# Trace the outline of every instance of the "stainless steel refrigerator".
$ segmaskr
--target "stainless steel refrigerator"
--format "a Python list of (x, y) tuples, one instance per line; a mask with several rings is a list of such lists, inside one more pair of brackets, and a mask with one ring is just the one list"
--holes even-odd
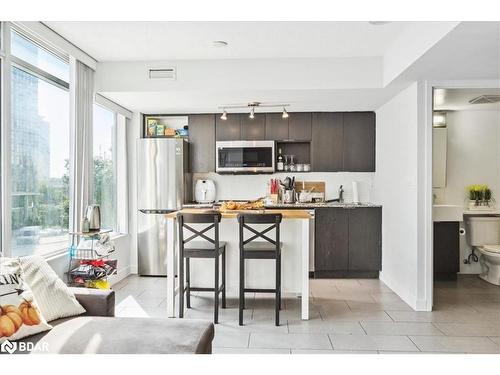
[(166, 276), (166, 250), (167, 246), (165, 214), (182, 208), (183, 203), (191, 202), (192, 182), (188, 162), (188, 142), (183, 139), (152, 138), (150, 139), (144, 138), (137, 141), (137, 172), (138, 232), (138, 271), (140, 275), (149, 276)]

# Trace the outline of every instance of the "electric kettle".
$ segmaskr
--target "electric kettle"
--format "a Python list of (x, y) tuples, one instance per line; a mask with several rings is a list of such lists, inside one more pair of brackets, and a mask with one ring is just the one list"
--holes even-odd
[(85, 216), (88, 219), (89, 223), (89, 229), (92, 231), (96, 231), (100, 230), (101, 223), (100, 206), (96, 204), (91, 204), (93, 205), (88, 205), (86, 209)]

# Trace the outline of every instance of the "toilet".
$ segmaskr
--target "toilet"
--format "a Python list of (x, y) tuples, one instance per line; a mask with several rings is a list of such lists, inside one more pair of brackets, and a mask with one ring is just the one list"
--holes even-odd
[(465, 219), (467, 227), (467, 243), (480, 253), (480, 257), (479, 261), (481, 265), (482, 270), (479, 276), (482, 279), (492, 284), (500, 286), (500, 216), (469, 216)]

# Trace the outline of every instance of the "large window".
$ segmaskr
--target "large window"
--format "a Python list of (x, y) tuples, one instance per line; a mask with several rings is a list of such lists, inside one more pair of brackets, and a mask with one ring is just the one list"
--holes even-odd
[(93, 133), (93, 193), (94, 203), (99, 204), (101, 213), (101, 227), (117, 230), (116, 185), (116, 165), (115, 161), (116, 149), (116, 113), (105, 108), (97, 104), (94, 104)]
[(11, 251), (13, 256), (46, 253), (65, 248), (68, 242), (69, 214), (69, 133), (70, 129), (69, 112), (69, 93), (63, 82), (69, 69), (68, 63), (15, 32), (11, 32), (12, 42), (13, 64), (11, 70), (11, 221), (12, 230)]
[[(7, 187), (0, 202), (1, 220), (2, 249), (5, 256), (46, 255), (66, 251), (72, 237), (68, 233), (71, 228), (79, 228), (80, 219), (75, 223), (70, 215), (71, 211), (85, 210), (80, 199), (73, 201), (72, 196), (77, 195), (80, 190), (70, 191), (73, 171), (80, 180), (94, 183), (81, 190), (89, 193), (89, 203), (99, 204), (101, 208), (101, 226), (121, 234), (127, 233), (128, 227), (127, 157), (126, 150), (126, 117), (130, 117), (130, 112), (98, 94), (93, 109), (93, 153), (88, 152), (87, 132), (72, 131), (72, 126), (80, 126), (76, 110), (73, 122), (70, 117), (70, 108), (73, 103), (70, 97), (70, 80), (83, 78), (77, 72), (70, 74), (69, 56), (58, 49), (57, 44), (50, 44), (34, 35), (22, 25), (8, 22), (0, 22), (2, 28), (0, 41), (9, 41), (0, 52), (0, 59), (3, 82), (3, 100), (8, 118), (3, 117), (1, 131), (5, 147), (0, 150), (2, 161), (1, 166), (6, 168), (0, 172), (1, 185)], [(87, 159), (72, 160), (73, 154), (70, 149), (72, 143), (81, 146), (74, 149)], [(90, 89), (83, 93), (75, 90), (76, 101), (84, 97), (88, 100), (91, 93)], [(89, 161), (93, 167), (89, 170), (82, 168)], [(79, 67), (80, 62), (75, 60), (75, 68)]]

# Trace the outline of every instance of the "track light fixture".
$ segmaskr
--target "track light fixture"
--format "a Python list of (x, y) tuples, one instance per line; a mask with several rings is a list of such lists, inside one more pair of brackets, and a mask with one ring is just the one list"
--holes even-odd
[(288, 111), (287, 113), (286, 108), (283, 108), (282, 118), (285, 119), (287, 119), (289, 116)]
[(245, 104), (224, 104), (218, 107), (220, 110), (224, 110), (220, 118), (223, 120), (227, 120), (227, 108), (233, 110), (237, 110), (234, 112), (238, 113), (237, 109), (246, 109), (250, 108), (249, 118), (254, 120), (255, 116), (255, 108), (274, 108), (277, 113), (279, 107), (283, 109), (282, 116), (283, 119), (287, 119), (289, 116), (288, 112), (286, 111), (286, 107), (290, 106), (290, 104), (284, 103), (266, 103), (255, 101), (252, 102), (249, 102)]

